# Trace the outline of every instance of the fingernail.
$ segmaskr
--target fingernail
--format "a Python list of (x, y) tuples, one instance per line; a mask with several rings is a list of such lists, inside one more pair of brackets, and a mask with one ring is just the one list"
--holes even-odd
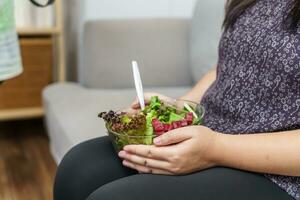
[(154, 139), (154, 144), (160, 144), (161, 143), (161, 139), (159, 137)]
[(125, 159), (122, 163), (124, 166), (128, 166), (128, 163)]
[(126, 156), (125, 155), (125, 151), (120, 151), (118, 155), (120, 157)]

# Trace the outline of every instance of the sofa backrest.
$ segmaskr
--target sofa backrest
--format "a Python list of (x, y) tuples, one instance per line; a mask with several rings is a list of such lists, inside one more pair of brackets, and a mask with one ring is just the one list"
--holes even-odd
[(189, 61), (194, 81), (196, 82), (206, 73), (217, 65), (218, 55), (218, 49), (219, 41), (222, 31), (222, 25), (224, 17), (225, 4), (226, 0), (199, 0), (196, 5), (193, 18), (191, 24), (190, 39), (189, 47), (190, 45)]
[(184, 19), (129, 19), (127, 20), (106, 20), (90, 21), (85, 24), (84, 33), (83, 56), (83, 60), (78, 73), (80, 83), (85, 86), (91, 88), (128, 88), (133, 87), (131, 60), (137, 60), (139, 64), (144, 87), (169, 86), (189, 86), (193, 83), (191, 72), (188, 67), (188, 44), (190, 20)]

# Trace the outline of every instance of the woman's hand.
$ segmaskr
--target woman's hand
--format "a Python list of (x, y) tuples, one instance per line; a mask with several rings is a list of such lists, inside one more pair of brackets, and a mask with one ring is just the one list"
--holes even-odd
[[(145, 103), (148, 104), (153, 96), (158, 96), (160, 100), (164, 101), (162, 102), (167, 102), (171, 103), (175, 100), (173, 98), (169, 97), (166, 96), (158, 93), (145, 93), (144, 95)], [(131, 105), (131, 109), (140, 109), (140, 107), (137, 97), (134, 102)]]
[(170, 175), (181, 175), (191, 173), (209, 168), (214, 167), (216, 164), (213, 158), (214, 145), (217, 134), (210, 129), (203, 126), (192, 126), (173, 130), (155, 139), (155, 146), (139, 145), (129, 145), (124, 147), (124, 150), (119, 153), (119, 157), (123, 159), (123, 165), (136, 170), (142, 173), (148, 173)]

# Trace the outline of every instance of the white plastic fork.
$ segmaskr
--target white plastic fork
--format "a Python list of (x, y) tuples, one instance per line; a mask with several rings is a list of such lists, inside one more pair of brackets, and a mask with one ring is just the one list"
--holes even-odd
[(143, 88), (142, 82), (139, 70), (138, 65), (136, 61), (132, 61), (132, 65), (134, 80), (136, 91), (139, 103), (142, 110), (146, 109), (145, 108), (145, 104)]

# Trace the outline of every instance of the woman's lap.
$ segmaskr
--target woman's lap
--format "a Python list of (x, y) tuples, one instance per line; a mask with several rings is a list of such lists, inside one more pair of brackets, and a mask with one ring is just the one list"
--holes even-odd
[(122, 166), (121, 162), (115, 153), (112, 146), (109, 141), (108, 137), (103, 137), (83, 143), (74, 148), (66, 155), (58, 169), (54, 192), (55, 200), (69, 199), (76, 200), (84, 200), (89, 196), (88, 200), (128, 200), (141, 199), (146, 200), (151, 199), (162, 200), (167, 199), (178, 200), (185, 199), (194, 200), (235, 199), (261, 199), (284, 200), (292, 199), (281, 189), (263, 176), (258, 174), (225, 168), (214, 168), (184, 176), (166, 176), (139, 174)]
[(164, 199), (181, 200), (185, 199), (192, 200), (241, 200), (239, 199), (248, 200), (264, 200), (268, 199), (277, 200), (291, 200), (291, 197), (277, 186), (261, 175), (227, 168), (213, 168), (200, 172), (184, 176), (168, 176), (146, 175), (135, 175), (120, 179), (105, 185), (94, 192), (87, 200), (136, 200), (140, 199), (147, 200), (166, 200)]

